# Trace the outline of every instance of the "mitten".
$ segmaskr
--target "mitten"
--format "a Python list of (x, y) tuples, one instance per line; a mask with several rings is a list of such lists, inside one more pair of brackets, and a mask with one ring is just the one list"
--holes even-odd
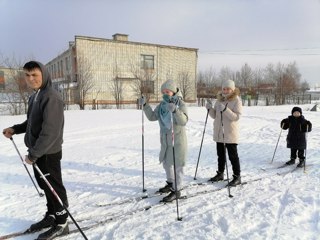
[(146, 102), (145, 98), (143, 96), (139, 98), (138, 101), (139, 105), (144, 105)]
[(169, 103), (168, 106), (168, 111), (173, 112), (171, 113), (175, 112), (176, 108), (176, 105), (173, 103)]
[(280, 127), (285, 130), (287, 130), (289, 127), (289, 119), (283, 119), (281, 122)]
[(211, 101), (207, 101), (206, 105), (205, 106), (207, 110), (210, 110), (212, 108), (212, 104)]
[(305, 121), (301, 126), (301, 131), (304, 132), (311, 132), (312, 128), (312, 125), (310, 121)]
[(222, 104), (224, 103), (218, 102), (216, 105), (216, 111), (223, 112), (226, 110), (227, 106), (227, 105)]

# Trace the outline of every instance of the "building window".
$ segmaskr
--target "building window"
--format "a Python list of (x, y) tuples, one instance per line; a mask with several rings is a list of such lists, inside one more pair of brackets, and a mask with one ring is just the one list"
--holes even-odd
[(60, 77), (61, 77), (65, 76), (63, 74), (63, 60), (61, 60), (60, 63)]
[(154, 81), (141, 81), (141, 92), (144, 93), (149, 93), (154, 94)]
[(68, 57), (66, 57), (65, 60), (65, 68), (68, 74), (69, 68), (69, 64)]
[(57, 65), (57, 78), (61, 77), (60, 76), (60, 64), (58, 60)]
[(141, 69), (154, 69), (154, 56), (152, 55), (141, 55)]

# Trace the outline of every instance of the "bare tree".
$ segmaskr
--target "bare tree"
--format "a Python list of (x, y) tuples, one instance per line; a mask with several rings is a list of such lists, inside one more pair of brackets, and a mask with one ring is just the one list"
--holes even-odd
[(243, 65), (240, 71), (240, 79), (239, 79), (241, 83), (240, 87), (241, 86), (245, 88), (249, 88), (252, 87), (253, 72), (252, 71), (250, 66), (246, 63), (247, 64)]
[(219, 76), (220, 84), (224, 81), (230, 79), (234, 79), (235, 77), (233, 71), (229, 68), (225, 66), (226, 67), (222, 67), (220, 71)]
[(78, 103), (81, 110), (84, 110), (88, 94), (91, 89), (95, 86), (93, 78), (93, 75), (92, 66), (89, 60), (85, 57), (83, 57), (80, 53), (77, 57), (77, 61), (76, 66), (77, 66), (76, 71), (75, 81), (77, 82), (78, 94)]
[(295, 86), (295, 90), (299, 89), (301, 77), (301, 73), (300, 75), (298, 68), (296, 64), (296, 62), (292, 62), (294, 63), (289, 63), (286, 67), (286, 73)]
[(192, 99), (192, 94), (194, 91), (194, 87), (193, 82), (191, 79), (190, 73), (186, 71), (183, 71), (178, 74), (178, 80), (177, 82), (180, 89), (181, 93), (183, 97), (183, 99), (187, 100), (188, 99)]
[(153, 69), (147, 67), (141, 68), (139, 64), (136, 64), (132, 63), (131, 66), (131, 71), (135, 79), (132, 87), (135, 93), (136, 93), (136, 97), (138, 98), (143, 95), (147, 100), (148, 102), (150, 99), (152, 94), (154, 94), (154, 81), (156, 78), (156, 74)]
[(198, 75), (198, 85), (207, 87), (211, 88), (215, 87), (220, 86), (219, 81), (218, 75), (217, 74), (215, 70), (211, 67), (208, 70), (204, 71), (200, 71)]
[(308, 90), (310, 89), (310, 85), (309, 84), (305, 79), (304, 82), (301, 83), (301, 87), (300, 87), (303, 93), (304, 93)]
[(5, 86), (4, 97), (6, 101), (9, 105), (8, 108), (11, 114), (15, 115), (19, 114), (26, 113), (28, 108), (28, 100), (31, 94), (32, 94), (32, 90), (27, 87), (24, 74), (22, 70), (23, 65), (22, 61), (18, 60), (14, 56), (11, 58), (4, 58), (2, 61), (4, 65), (8, 68), (9, 72), (8, 77), (5, 81)]
[(119, 109), (121, 108), (121, 104), (123, 99), (124, 86), (124, 82), (119, 76), (118, 64), (116, 62), (114, 65), (113, 74), (113, 78), (110, 84), (110, 86), (111, 92), (115, 100), (116, 104), (116, 108)]
[[(242, 87), (243, 92), (248, 94), (251, 98), (253, 95), (257, 101), (258, 94), (260, 93), (265, 95), (267, 104), (269, 104), (269, 100), (274, 102), (274, 104), (285, 104), (287, 98), (295, 99), (295, 94), (306, 90), (308, 87), (307, 81), (300, 85), (301, 75), (295, 62), (287, 64), (278, 63), (277, 65), (270, 63), (264, 68), (259, 68), (253, 71), (248, 64), (245, 64), (240, 71), (232, 72), (232, 70), (226, 66), (221, 68), (219, 73), (219, 77), (216, 82), (220, 82), (229, 79), (234, 80), (237, 86)], [(207, 87), (207, 78), (206, 72), (199, 72), (198, 76), (197, 91), (198, 97), (206, 97), (204, 89)]]

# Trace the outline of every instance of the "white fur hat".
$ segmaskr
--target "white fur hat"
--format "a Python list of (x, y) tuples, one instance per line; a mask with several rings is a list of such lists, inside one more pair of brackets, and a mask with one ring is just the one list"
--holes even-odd
[(223, 82), (222, 85), (222, 89), (225, 88), (229, 88), (233, 90), (234, 92), (235, 88), (235, 84), (233, 80), (227, 80)]

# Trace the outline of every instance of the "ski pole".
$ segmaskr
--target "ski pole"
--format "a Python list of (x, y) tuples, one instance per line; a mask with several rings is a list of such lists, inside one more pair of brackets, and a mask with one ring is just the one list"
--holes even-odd
[(10, 139), (12, 142), (21, 160), (23, 165), (24, 165), (24, 167), (26, 170), (34, 186), (40, 197), (42, 197), (45, 195), (39, 191), (29, 171), (24, 160), (23, 159), (14, 141), (12, 137), (10, 137)]
[(307, 145), (308, 131), (309, 126), (307, 124), (307, 130), (305, 138), (306, 138), (306, 147), (305, 152), (304, 167), (304, 173), (306, 173), (306, 166), (307, 152)]
[[(142, 188), (142, 192), (146, 192), (144, 180), (144, 107), (142, 102), (141, 106), (142, 112), (142, 184), (143, 184)], [(142, 97), (143, 99), (143, 96)]]
[(68, 214), (80, 232), (84, 238), (84, 239), (88, 240), (88, 239), (78, 224), (69, 211), (62, 201), (61, 199), (54, 189), (45, 176), (41, 171), (37, 165), (36, 163), (33, 163), (34, 168), (35, 168), (40, 175), (43, 180), (44, 180), (46, 184), (53, 194), (60, 204)]
[(224, 155), (225, 164), (226, 168), (227, 178), (228, 185), (227, 183), (228, 190), (228, 194), (231, 199), (234, 196), (232, 195), (231, 194), (230, 186), (229, 182), (230, 184), (229, 178), (228, 167), (226, 155), (227, 154), (226, 151), (226, 146), (224, 134), (224, 130), (223, 119), (222, 110), (221, 113), (221, 117), (222, 131), (223, 139)]
[(172, 139), (173, 155), (174, 171), (175, 187), (176, 204), (177, 214), (177, 219), (178, 221), (182, 221), (182, 217), (179, 216), (179, 208), (177, 192), (178, 191), (177, 188), (177, 182), (176, 165), (175, 157), (174, 144), (174, 135), (173, 120), (173, 116), (172, 112), (170, 112), (171, 116), (171, 127)]
[(206, 116), (204, 128), (201, 142), (199, 153), (196, 167), (194, 178), (195, 181), (196, 179), (196, 177), (199, 163), (201, 152), (204, 138), (206, 127), (208, 117), (209, 113), (209, 109), (207, 110), (207, 114)]
[(273, 155), (270, 165), (271, 163), (272, 165), (275, 155), (278, 145), (281, 135), (283, 128), (284, 124), (284, 122), (281, 126), (280, 134), (279, 135), (276, 145)]

